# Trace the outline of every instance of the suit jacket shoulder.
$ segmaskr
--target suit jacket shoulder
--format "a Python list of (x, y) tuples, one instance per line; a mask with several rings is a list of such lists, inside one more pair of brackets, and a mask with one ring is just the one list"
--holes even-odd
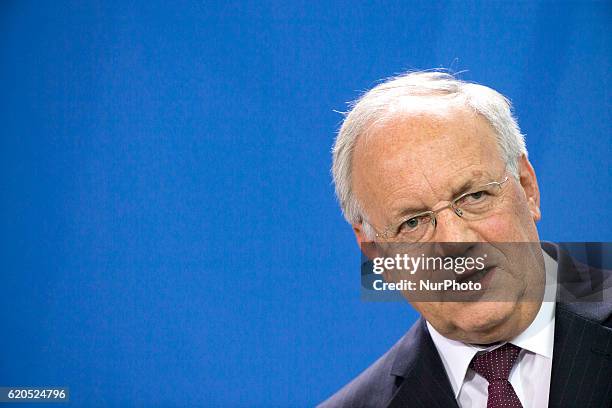
[[(451, 386), (441, 360), (430, 336), (424, 320), (420, 318), (404, 336), (385, 354), (356, 378), (319, 406), (324, 408), (349, 407), (431, 407), (449, 408), (457, 407)], [(412, 390), (409, 394), (398, 392), (402, 389)]]
[(323, 403), (319, 405), (320, 408), (351, 407), (375, 407), (384, 406), (391, 398), (396, 388), (396, 377), (391, 374), (395, 360), (399, 350), (410, 346), (405, 343), (411, 343), (410, 339), (412, 338), (420, 323), (417, 321), (407, 333), (390, 349), (373, 364)]
[(562, 249), (543, 245), (544, 249), (558, 261), (558, 301), (556, 311), (554, 344), (549, 407), (597, 407), (612, 406), (612, 329), (612, 297), (610, 293), (612, 274), (610, 270), (599, 269), (581, 263), (573, 259)]

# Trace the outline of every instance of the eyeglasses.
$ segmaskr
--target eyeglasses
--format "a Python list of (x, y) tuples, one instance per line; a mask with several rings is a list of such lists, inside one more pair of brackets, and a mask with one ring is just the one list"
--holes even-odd
[(459, 217), (468, 220), (476, 220), (486, 218), (499, 203), (503, 192), (503, 188), (508, 179), (507, 175), (502, 181), (491, 182), (466, 192), (455, 198), (447, 205), (436, 210), (425, 211), (417, 214), (408, 216), (388, 227), (381, 233), (376, 233), (376, 237), (387, 241), (408, 242), (412, 243), (427, 242), (433, 237), (437, 222), (436, 216), (440, 212), (449, 208)]

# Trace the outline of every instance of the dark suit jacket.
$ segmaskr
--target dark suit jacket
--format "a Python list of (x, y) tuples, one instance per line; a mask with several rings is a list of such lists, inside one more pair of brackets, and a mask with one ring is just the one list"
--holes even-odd
[[(557, 302), (549, 407), (612, 407), (612, 299), (606, 296), (599, 296), (595, 301)], [(442, 362), (428, 331), (425, 322), (421, 317), (412, 327), (394, 346), (371, 366), (321, 405), (325, 408), (340, 407), (396, 407), (445, 408), (458, 407)], [(558, 276), (560, 291), (569, 290), (576, 298), (581, 299), (593, 293), (603, 293), (604, 288), (610, 286), (610, 272), (585, 267), (573, 261), (565, 252), (550, 244), (543, 244), (543, 248), (559, 263)], [(563, 295), (564, 301), (571, 297)]]

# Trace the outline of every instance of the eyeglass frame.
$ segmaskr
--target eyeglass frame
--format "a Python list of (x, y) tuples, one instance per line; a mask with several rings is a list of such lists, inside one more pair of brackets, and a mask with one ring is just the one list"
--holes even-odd
[[(470, 191), (463, 193), (449, 202), (449, 204), (436, 210), (428, 210), (416, 214), (403, 217), (402, 220), (386, 227), (384, 231), (381, 233), (376, 232), (376, 238), (389, 239), (393, 239), (388, 237), (388, 232), (399, 227), (405, 222), (411, 219), (429, 215), (431, 219), (431, 222), (434, 227), (434, 232), (437, 225), (437, 220), (436, 215), (442, 211), (450, 208), (459, 218), (463, 218), (463, 211), (455, 205), (458, 201), (487, 187), (497, 185), (501, 191), (504, 184), (510, 179), (507, 175), (502, 181), (494, 181), (481, 185)], [(393, 238), (397, 237), (398, 233)]]

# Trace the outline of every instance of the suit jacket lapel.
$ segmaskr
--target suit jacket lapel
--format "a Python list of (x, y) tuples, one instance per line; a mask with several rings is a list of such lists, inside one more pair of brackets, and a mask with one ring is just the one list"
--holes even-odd
[(432, 408), (436, 407), (445, 408), (458, 407), (442, 362), (427, 329), (424, 319), (421, 318), (414, 328), (413, 335), (407, 337), (407, 341), (399, 348), (395, 358), (391, 374), (396, 376), (396, 382), (399, 386), (388, 406), (392, 408), (408, 408), (413, 407)]
[(555, 340), (549, 401), (549, 407), (600, 407), (609, 406), (612, 401), (612, 329), (605, 327), (594, 321), (586, 319), (572, 310), (583, 305), (569, 305), (557, 304), (555, 330)]
[[(543, 248), (558, 261), (558, 297), (560, 301), (556, 306), (555, 334), (549, 403), (549, 407), (597, 407), (612, 406), (612, 329), (601, 323), (605, 321), (610, 314), (612, 306), (603, 294), (605, 287), (602, 271), (584, 266), (577, 266), (569, 255), (558, 247), (546, 243)], [(600, 294), (594, 298), (589, 295), (593, 293)], [(596, 301), (586, 301), (589, 297)]]

